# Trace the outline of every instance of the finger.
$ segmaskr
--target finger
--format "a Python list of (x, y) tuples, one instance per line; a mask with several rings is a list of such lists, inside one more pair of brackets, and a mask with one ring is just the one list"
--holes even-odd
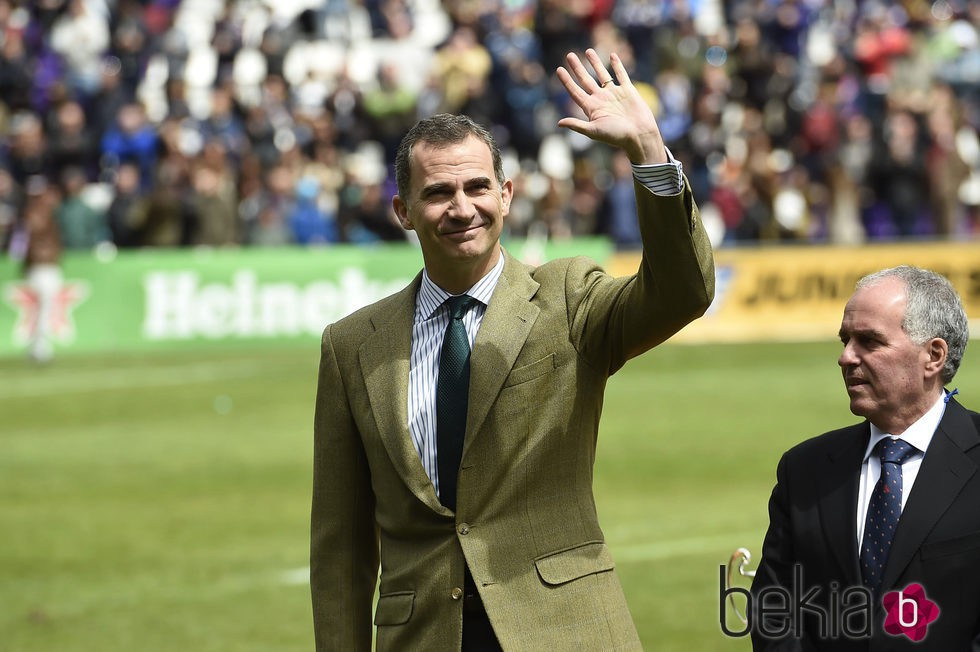
[(558, 67), (556, 72), (559, 79), (564, 86), (569, 95), (576, 104), (581, 105), (588, 95), (573, 78), (570, 72), (563, 67)]
[(625, 66), (617, 53), (611, 53), (610, 58), (610, 63), (618, 84), (622, 86), (633, 86)]
[(610, 81), (614, 81), (613, 77), (607, 70), (605, 66), (602, 62), (597, 52), (594, 49), (590, 48), (586, 50), (586, 56), (595, 73), (598, 80), (597, 84), (601, 87), (607, 85)]
[(558, 126), (563, 127), (584, 135), (589, 136), (591, 132), (591, 124), (578, 118), (568, 117), (564, 117), (557, 122)]
[(569, 52), (566, 56), (568, 67), (573, 74), (580, 87), (593, 93), (599, 86), (576, 54)]

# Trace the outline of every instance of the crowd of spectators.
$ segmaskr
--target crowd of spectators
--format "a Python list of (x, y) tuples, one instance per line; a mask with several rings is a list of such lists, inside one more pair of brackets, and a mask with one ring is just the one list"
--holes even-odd
[(555, 126), (558, 118), (577, 110), (553, 75), (568, 51), (618, 52), (657, 114), (668, 148), (682, 162), (717, 246), (779, 241), (852, 243), (897, 238), (968, 238), (980, 235), (980, 2), (955, 0), (0, 0), (0, 244), (16, 256), (26, 207), (46, 206), (54, 213), (65, 248), (86, 249), (106, 242), (118, 247), (321, 245), (405, 240), (391, 212), (394, 150), (405, 129), (421, 116), (443, 111), (466, 113), (492, 129), (502, 146), (517, 195), (504, 237), (564, 238), (602, 233), (624, 248), (636, 243), (629, 164), (610, 149)]

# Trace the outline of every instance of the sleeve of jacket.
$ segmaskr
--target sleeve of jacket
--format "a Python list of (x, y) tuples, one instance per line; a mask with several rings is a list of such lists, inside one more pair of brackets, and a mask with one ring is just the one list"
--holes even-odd
[(685, 189), (676, 196), (658, 196), (638, 182), (633, 181), (643, 248), (641, 262), (637, 273), (631, 277), (612, 279), (596, 267), (588, 274), (576, 302), (574, 283), (581, 283), (581, 278), (574, 278), (575, 270), (570, 269), (568, 296), (573, 297), (569, 304), (574, 312), (570, 315), (573, 334), (581, 342), (580, 349), (586, 356), (598, 362), (603, 355), (607, 355), (608, 372), (613, 373), (628, 360), (660, 344), (706, 311), (714, 297), (715, 279), (712, 248), (689, 185), (685, 180)]
[(378, 536), (374, 519), (375, 503), (366, 456), (350, 409), (331, 334), (331, 327), (326, 327), (322, 340), (314, 424), (313, 485), (312, 501), (310, 578), (316, 646), (317, 651), (337, 650), (370, 651), (372, 644), (371, 612), (379, 561)]

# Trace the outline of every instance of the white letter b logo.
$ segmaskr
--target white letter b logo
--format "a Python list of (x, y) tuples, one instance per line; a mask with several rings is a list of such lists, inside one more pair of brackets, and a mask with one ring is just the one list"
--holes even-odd
[[(904, 597), (904, 593), (900, 591), (898, 594), (898, 618), (899, 624), (903, 627), (914, 627), (918, 621), (918, 603), (913, 599)], [(911, 610), (912, 618), (910, 622), (905, 621), (905, 609), (906, 605), (911, 605), (912, 609)]]

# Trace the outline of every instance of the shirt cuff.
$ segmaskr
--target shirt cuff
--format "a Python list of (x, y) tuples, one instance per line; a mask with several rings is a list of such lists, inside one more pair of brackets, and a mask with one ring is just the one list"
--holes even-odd
[(636, 180), (658, 196), (675, 196), (681, 193), (684, 187), (683, 168), (682, 163), (674, 158), (667, 148), (668, 163), (645, 165), (632, 164), (633, 175)]

